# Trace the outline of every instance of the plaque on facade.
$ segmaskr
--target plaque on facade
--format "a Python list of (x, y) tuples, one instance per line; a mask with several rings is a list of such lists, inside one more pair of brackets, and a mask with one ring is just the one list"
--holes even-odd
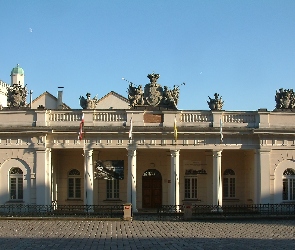
[(99, 160), (97, 161), (95, 161), (95, 166), (94, 175), (95, 179), (115, 180), (123, 180), (124, 178), (124, 160), (107, 160), (103, 161)]
[(203, 174), (207, 174), (206, 170), (202, 169), (198, 170), (192, 169), (186, 169), (185, 171), (185, 175), (194, 175)]
[(144, 119), (144, 123), (163, 123), (164, 119), (162, 118), (164, 117), (163, 114), (155, 114), (145, 113), (143, 117)]
[(203, 174), (207, 174), (206, 169), (205, 171), (204, 166), (206, 166), (206, 163), (202, 163), (201, 161), (197, 161), (185, 160), (184, 159), (183, 164), (185, 168), (185, 175), (194, 175)]
[(132, 82), (130, 82), (128, 90), (128, 94), (129, 104), (131, 108), (145, 107), (160, 108), (171, 109), (176, 110), (177, 108), (179, 96), (179, 85), (174, 85), (173, 89), (170, 89), (166, 86), (162, 87), (157, 81), (161, 75), (153, 73), (146, 76), (150, 79), (150, 83), (146, 84), (144, 90), (140, 84), (138, 87), (134, 86)]

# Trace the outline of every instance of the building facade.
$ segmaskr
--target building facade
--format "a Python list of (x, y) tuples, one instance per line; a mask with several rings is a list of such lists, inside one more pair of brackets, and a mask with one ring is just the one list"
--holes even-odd
[[(188, 111), (175, 109), (175, 103), (169, 101), (170, 109), (148, 107), (138, 98), (123, 98), (119, 95), (112, 93), (102, 98), (104, 106), (113, 108), (103, 109), (98, 108), (77, 110), (65, 109), (28, 108), (20, 109), (0, 109), (0, 204), (20, 203), (25, 204), (50, 205), (54, 202), (61, 205), (102, 205), (132, 203), (134, 212), (140, 209), (153, 208), (163, 205), (176, 205), (188, 202), (207, 205), (240, 204), (258, 204), (295, 202), (295, 114), (290, 110), (230, 111), (220, 110)], [(119, 99), (118, 103), (125, 101), (130, 107), (121, 109), (116, 106), (115, 96)], [(110, 105), (107, 105), (107, 96), (111, 97)]]

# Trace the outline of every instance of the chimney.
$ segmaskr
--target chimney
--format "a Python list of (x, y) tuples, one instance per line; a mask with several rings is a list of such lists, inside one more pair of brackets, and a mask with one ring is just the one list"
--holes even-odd
[(58, 91), (57, 105), (57, 109), (63, 109), (63, 100), (62, 102), (63, 88), (65, 87), (58, 87), (59, 90)]

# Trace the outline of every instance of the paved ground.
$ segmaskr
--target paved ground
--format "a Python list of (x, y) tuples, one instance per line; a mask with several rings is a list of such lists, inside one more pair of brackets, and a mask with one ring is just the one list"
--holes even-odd
[(97, 221), (75, 220), (2, 220), (0, 222), (0, 249), (56, 249), (60, 250), (69, 249), (153, 249), (161, 250), (164, 249), (180, 249), (184, 250), (193, 249), (295, 249), (295, 220), (272, 220), (210, 221), (188, 222), (164, 221), (160, 222), (154, 221), (140, 221), (138, 220), (129, 222), (119, 221)]

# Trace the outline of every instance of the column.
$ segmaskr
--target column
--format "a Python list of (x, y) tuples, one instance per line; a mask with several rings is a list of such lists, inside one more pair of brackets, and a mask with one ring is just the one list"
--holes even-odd
[(215, 151), (214, 149), (213, 154), (213, 205), (217, 205), (222, 206), (222, 182), (221, 163), (221, 156), (222, 150), (218, 151)]
[(268, 149), (260, 149), (256, 151), (256, 155), (255, 160), (256, 158), (255, 167), (255, 202), (257, 204), (266, 204), (270, 203), (270, 150)]
[(36, 159), (35, 163), (36, 179), (36, 188), (35, 186), (36, 194), (36, 204), (39, 205), (51, 205), (51, 149), (44, 149), (40, 150), (36, 150)]
[(180, 205), (179, 185), (179, 150), (170, 150), (171, 154), (171, 179), (170, 198), (170, 205)]
[(137, 208), (136, 189), (136, 149), (128, 149), (128, 170), (127, 189), (127, 202), (132, 203), (132, 210), (133, 212), (137, 212)]
[(93, 174), (93, 165), (92, 158), (93, 150), (85, 150), (84, 161), (84, 171), (85, 175), (84, 184), (84, 204), (87, 205), (94, 205), (93, 202), (93, 179), (94, 181)]

